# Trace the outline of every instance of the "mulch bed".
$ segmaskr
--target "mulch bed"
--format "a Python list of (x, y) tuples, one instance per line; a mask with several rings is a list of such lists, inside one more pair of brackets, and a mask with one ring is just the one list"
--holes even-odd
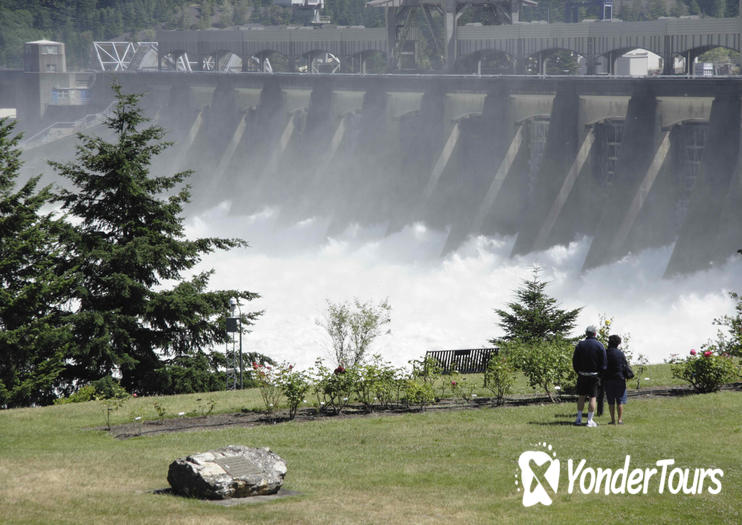
[[(217, 429), (236, 426), (245, 427), (280, 424), (289, 421), (288, 411), (279, 411), (269, 414), (251, 411), (237, 413), (217, 414), (193, 417), (185, 417), (135, 422), (110, 427), (111, 436), (121, 439), (175, 432)], [(386, 408), (375, 408), (373, 412), (367, 412), (359, 406), (351, 406), (344, 409), (341, 414), (331, 414), (320, 412), (314, 408), (306, 408), (298, 410), (294, 422), (302, 422), (359, 417), (371, 417), (381, 415), (390, 415), (419, 412), (419, 408), (403, 406), (394, 406)], [(496, 401), (492, 398), (476, 398), (468, 401), (457, 399), (445, 399), (426, 407), (424, 411), (476, 409), (493, 406)], [(628, 389), (628, 398), (681, 396), (694, 394), (690, 387), (674, 386), (676, 387), (648, 387), (637, 390)], [(531, 394), (507, 397), (504, 406), (517, 406), (549, 403), (547, 396)], [(742, 390), (742, 382), (723, 386), (723, 390)], [(577, 398), (573, 395), (561, 395), (559, 401), (572, 402)], [(105, 430), (104, 427), (95, 430)]]

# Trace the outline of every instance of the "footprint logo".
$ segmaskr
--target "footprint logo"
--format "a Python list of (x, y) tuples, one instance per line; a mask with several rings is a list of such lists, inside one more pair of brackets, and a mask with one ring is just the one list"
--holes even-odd
[(560, 462), (556, 457), (556, 453), (552, 450), (552, 446), (545, 443), (538, 443), (547, 450), (531, 450), (523, 452), (518, 459), (518, 465), (520, 469), (520, 480), (523, 490), (523, 506), (528, 507), (540, 504), (547, 506), (552, 505), (552, 496), (556, 494), (558, 489), (560, 470)]

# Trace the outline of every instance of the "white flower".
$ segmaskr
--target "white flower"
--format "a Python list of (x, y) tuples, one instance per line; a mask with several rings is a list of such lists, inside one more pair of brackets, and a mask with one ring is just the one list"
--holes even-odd
[(644, 380), (647, 381), (651, 379), (649, 377), (645, 377)]
[(141, 420), (141, 416), (138, 416), (134, 418), (136, 420), (134, 421), (139, 421)]
[(323, 405), (326, 403), (323, 401), (319, 403), (322, 405)]
[(560, 386), (556, 386), (553, 388), (557, 391), (561, 390), (561, 387)]
[(344, 397), (343, 400), (343, 401), (347, 401), (348, 399), (348, 397)]
[(477, 396), (477, 394), (472, 394), (472, 398), (476, 398)]
[(182, 412), (182, 411), (178, 413), (178, 416), (182, 416), (181, 417), (185, 415), (185, 412)]
[(306, 405), (307, 401), (306, 398), (305, 400), (304, 398), (303, 403), (305, 403)]
[(273, 403), (270, 403), (269, 406), (272, 407), (274, 406)]

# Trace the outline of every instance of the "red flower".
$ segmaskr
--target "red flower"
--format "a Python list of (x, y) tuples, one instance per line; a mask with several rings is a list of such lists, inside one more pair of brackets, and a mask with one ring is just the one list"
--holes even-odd
[(341, 365), (334, 370), (334, 374), (336, 375), (345, 373), (346, 371), (346, 369)]
[(137, 397), (137, 394), (135, 393), (132, 394), (133, 397)]
[(456, 386), (457, 384), (457, 382), (455, 381), (451, 381), (451, 386)]
[(706, 351), (703, 353), (704, 357), (710, 357), (712, 354), (712, 352), (710, 351)]
[(258, 364), (256, 362), (252, 362), (252, 365), (253, 369), (257, 369), (258, 368)]
[(696, 355), (697, 353), (698, 352), (694, 349), (691, 349), (690, 351), (690, 355)]
[(288, 368), (288, 370), (292, 370), (293, 369), (293, 365), (289, 365)]

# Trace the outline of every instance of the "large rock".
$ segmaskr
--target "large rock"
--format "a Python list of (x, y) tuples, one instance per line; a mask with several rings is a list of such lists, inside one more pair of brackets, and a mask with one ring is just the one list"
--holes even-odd
[(175, 493), (191, 497), (207, 499), (223, 499), (275, 494), (280, 488), (287, 470), (285, 461), (267, 448), (253, 448), (236, 445), (231, 445), (223, 448), (176, 459), (169, 467), (167, 479)]

